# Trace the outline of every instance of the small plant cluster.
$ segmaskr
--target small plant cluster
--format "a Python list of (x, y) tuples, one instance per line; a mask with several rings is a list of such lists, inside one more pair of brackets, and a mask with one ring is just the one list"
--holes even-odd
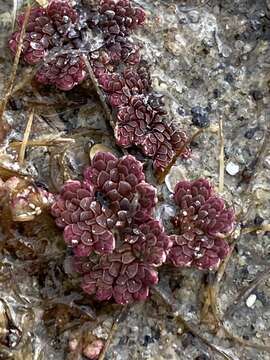
[[(146, 182), (142, 164), (131, 155), (118, 158), (109, 152), (97, 152), (84, 172), (82, 181), (72, 180), (65, 183), (59, 195), (55, 197), (51, 210), (57, 224), (63, 231), (65, 243), (73, 250), (75, 270), (82, 275), (82, 287), (87, 294), (94, 295), (99, 301), (114, 299), (115, 303), (124, 304), (139, 300), (144, 300), (148, 297), (150, 287), (158, 283), (158, 269), (166, 262), (176, 267), (192, 267), (210, 270), (216, 269), (229, 251), (229, 246), (225, 238), (231, 233), (234, 223), (234, 211), (226, 206), (224, 200), (215, 194), (213, 187), (207, 180), (181, 181), (176, 185), (173, 198), (178, 212), (172, 220), (176, 233), (171, 235), (165, 233), (162, 223), (154, 218), (154, 212), (157, 201), (156, 189)], [(102, 0), (83, 15), (65, 0), (52, 0), (46, 8), (35, 8), (31, 10), (22, 49), (22, 55), (25, 62), (39, 65), (35, 78), (43, 84), (54, 85), (62, 90), (70, 90), (86, 77), (85, 64), (81, 49), (87, 50), (83, 35), (90, 27), (95, 35), (102, 34), (103, 43), (100, 49), (88, 54), (90, 65), (98, 83), (115, 118), (114, 134), (118, 145), (125, 148), (136, 146), (147, 156), (152, 158), (155, 171), (164, 171), (176, 156), (189, 154), (186, 133), (175, 129), (169, 122), (162, 96), (153, 91), (148, 66), (141, 58), (139, 48), (130, 38), (131, 33), (145, 22), (145, 10), (131, 5), (130, 0)], [(24, 186), (22, 191), (18, 190), (18, 183), (12, 177), (10, 186), (16, 189), (16, 195), (8, 195), (12, 211), (17, 217), (29, 207), (36, 213), (44, 201), (48, 203), (50, 195), (38, 188)], [(12, 51), (16, 54), (25, 16), (21, 15), (18, 19), (19, 30), (13, 34), (9, 44)], [(0, 191), (6, 191), (9, 186), (1, 182)]]
[(172, 235), (171, 237), (173, 244), (169, 254), (168, 259), (176, 267), (191, 266), (200, 269), (214, 269), (218, 267), (221, 260), (225, 258), (229, 251), (229, 246), (224, 238), (230, 234), (233, 228), (234, 220), (234, 211), (230, 208), (226, 208), (224, 200), (220, 197), (216, 195), (212, 186), (207, 179), (200, 179), (193, 181), (181, 181), (176, 184), (174, 195), (174, 200), (178, 210), (178, 214), (173, 219), (173, 223), (179, 235)]
[[(30, 15), (25, 27), (25, 34), (22, 47), (22, 57), (25, 62), (31, 65), (39, 64), (39, 66), (35, 76), (37, 81), (45, 85), (54, 85), (58, 88), (65, 91), (72, 89), (74, 86), (82, 82), (86, 77), (85, 64), (81, 55), (78, 51), (81, 47), (83, 41), (82, 37), (83, 35), (82, 31), (86, 26), (85, 21), (76, 10), (71, 7), (67, 1), (63, 0), (52, 0), (49, 4), (47, 8), (38, 7), (30, 9)], [(17, 21), (19, 30), (13, 33), (9, 43), (10, 50), (15, 54), (17, 50), (25, 17), (25, 13), (18, 16)]]
[[(46, 8), (35, 8), (31, 10), (22, 49), (22, 55), (25, 62), (32, 65), (40, 64), (36, 74), (36, 80), (42, 84), (54, 85), (61, 90), (70, 90), (86, 78), (86, 68), (82, 54), (89, 46), (85, 43), (84, 30), (91, 28), (97, 36), (101, 33), (104, 43), (100, 50), (90, 53), (90, 62), (98, 82), (116, 119), (114, 126), (115, 139), (118, 145), (125, 148), (136, 146), (142, 150), (143, 154), (153, 159), (154, 170), (162, 171), (168, 166), (176, 155), (188, 154), (189, 150), (186, 145), (187, 139), (185, 132), (176, 130), (169, 120), (164, 107), (163, 97), (152, 90), (148, 67), (141, 59), (139, 48), (130, 38), (130, 34), (145, 22), (145, 13), (143, 9), (132, 6), (129, 0), (101, 0), (98, 8), (91, 8), (87, 14), (81, 15), (79, 11), (71, 7), (66, 0), (52, 0)], [(9, 43), (11, 50), (15, 54), (17, 50), (25, 15), (19, 15), (17, 22), (20, 30), (14, 33)]]
[(168, 250), (172, 244), (160, 223), (153, 218), (153, 209), (157, 201), (155, 188), (146, 182), (141, 163), (129, 155), (119, 159), (109, 153), (100, 152), (95, 155), (90, 166), (85, 170), (83, 181), (67, 181), (52, 208), (52, 212), (58, 226), (64, 229), (64, 238), (67, 244), (73, 248), (75, 257), (79, 260), (76, 267), (84, 274), (82, 287), (88, 294), (95, 294), (98, 300), (107, 300), (113, 297), (117, 303), (123, 304), (136, 300), (144, 300), (148, 296), (149, 286), (158, 283), (158, 275), (156, 269), (166, 261)]
[(106, 95), (107, 100), (116, 116), (116, 120), (114, 132), (116, 140), (119, 146), (126, 148), (133, 146), (139, 147), (146, 156), (151, 157), (154, 161), (154, 169), (163, 171), (170, 164), (176, 154), (187, 151), (186, 147), (187, 137), (185, 133), (177, 130), (170, 124), (164, 107), (163, 98), (160, 94), (155, 93), (151, 87), (151, 80), (148, 67), (141, 59), (139, 48), (130, 39), (130, 33), (145, 22), (145, 13), (143, 9), (132, 6), (129, 0), (104, 0), (90, 18), (90, 23), (94, 27), (98, 26), (102, 33), (106, 45), (97, 58), (92, 61), (94, 72), (100, 86)]
[(149, 293), (149, 288), (159, 282), (157, 269), (167, 261), (176, 266), (193, 266), (202, 269), (215, 269), (228, 252), (229, 246), (222, 237), (230, 233), (234, 222), (233, 210), (225, 208), (224, 201), (215, 195), (210, 183), (205, 180), (178, 183), (175, 190), (174, 199), (179, 208), (179, 213), (173, 220), (179, 231), (179, 235), (167, 235), (161, 223), (153, 218), (153, 213), (157, 200), (155, 188), (146, 182), (141, 162), (129, 155), (119, 159), (110, 153), (98, 152), (93, 159), (90, 167), (85, 170), (83, 181), (73, 180), (66, 182), (52, 207), (52, 212), (58, 226), (63, 229), (65, 242), (73, 249), (75, 257), (75, 268), (83, 277), (82, 288), (89, 294), (94, 294), (98, 300), (108, 300), (112, 298), (118, 303), (123, 304), (146, 299)]

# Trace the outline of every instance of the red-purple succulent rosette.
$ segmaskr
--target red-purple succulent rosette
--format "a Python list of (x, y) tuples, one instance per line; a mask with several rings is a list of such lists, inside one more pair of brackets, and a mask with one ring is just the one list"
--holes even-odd
[[(170, 163), (173, 159), (175, 155), (186, 149), (187, 137), (184, 131), (176, 130), (172, 124), (168, 125), (164, 119), (164, 115), (166, 115), (162, 106), (156, 108), (150, 105), (149, 99), (153, 100), (154, 95), (152, 93), (151, 97), (145, 98), (139, 95), (135, 95), (130, 98), (129, 104), (120, 107), (117, 114), (117, 122), (115, 128), (115, 135), (117, 143), (121, 146), (127, 148), (135, 145), (139, 147), (145, 155), (153, 159), (154, 163), (154, 169), (163, 171)], [(109, 99), (119, 99), (119, 97), (111, 95)]]
[[(106, 45), (106, 61), (104, 62), (104, 53), (92, 61), (93, 70), (100, 87), (104, 92), (108, 102), (116, 116), (114, 131), (116, 140), (118, 145), (125, 148), (136, 146), (140, 148), (143, 154), (153, 159), (154, 170), (163, 171), (173, 161), (174, 157), (184, 154), (188, 157), (187, 137), (184, 132), (174, 129), (173, 125), (168, 123), (167, 115), (164, 106), (162, 96), (153, 92), (151, 88), (151, 80), (147, 66), (140, 61), (139, 50), (128, 39), (129, 34), (146, 20), (144, 10), (134, 6), (127, 0), (103, 0), (95, 12), (94, 10), (89, 17), (89, 23), (92, 28), (101, 28)], [(117, 67), (118, 63), (126, 64), (121, 73)]]
[(139, 26), (143, 24), (145, 20), (145, 13), (143, 9), (139, 7), (133, 6), (131, 1), (127, 0), (101, 0), (97, 9), (91, 12), (88, 19), (88, 22), (91, 27), (94, 28), (98, 27), (102, 32), (105, 39), (108, 43), (124, 43), (124, 39), (134, 30)]
[(234, 226), (235, 218), (234, 212), (232, 208), (227, 208), (224, 200), (215, 193), (213, 188), (209, 181), (205, 179), (200, 179), (193, 181), (181, 181), (176, 185), (174, 195), (174, 200), (177, 206), (178, 212), (172, 222), (177, 230), (177, 235), (172, 235), (171, 238), (173, 245), (169, 252), (168, 259), (174, 266), (180, 267), (185, 266), (211, 270), (217, 268), (221, 262), (229, 252), (229, 245), (225, 239), (232, 231)]
[(111, 254), (101, 256), (97, 263), (91, 264), (91, 270), (84, 274), (82, 283), (82, 287), (85, 292), (91, 295), (95, 295), (96, 299), (100, 301), (114, 299), (116, 303), (123, 304), (132, 303), (130, 302), (146, 300), (149, 294), (149, 288), (158, 283), (158, 274), (155, 268), (140, 260), (135, 257), (129, 244), (123, 244)]
[(99, 84), (106, 93), (108, 93), (108, 100), (112, 107), (118, 108), (119, 107), (125, 106), (130, 103), (133, 95), (137, 95), (148, 94), (150, 87), (150, 78), (147, 70), (142, 67), (138, 67), (137, 69), (129, 67), (126, 67), (122, 74), (118, 73), (105, 73), (101, 76), (99, 76)]
[(138, 300), (144, 300), (148, 297), (150, 287), (158, 283), (158, 278), (157, 268), (165, 262), (169, 249), (172, 244), (170, 237), (165, 234), (162, 225), (150, 216), (145, 214), (144, 218), (139, 221), (135, 219), (120, 235), (121, 241), (112, 254), (104, 255), (89, 262), (82, 259), (77, 259), (75, 266), (80, 273), (84, 274), (82, 284), (84, 291), (91, 295), (95, 295), (97, 300), (108, 300), (112, 298), (119, 304), (124, 304)]
[(144, 176), (141, 163), (131, 156), (126, 156), (119, 159), (112, 154), (100, 152), (95, 155), (90, 166), (85, 170), (83, 181), (68, 181), (63, 187), (57, 201), (52, 208), (52, 213), (56, 218), (56, 224), (64, 229), (64, 238), (67, 244), (73, 248), (74, 253), (78, 256), (87, 256), (94, 252), (99, 254), (110, 253), (114, 250), (116, 245), (115, 230), (125, 227), (130, 223), (136, 212), (151, 213), (156, 201), (155, 189), (149, 184), (145, 183)]
[(57, 225), (64, 230), (64, 238), (68, 246), (72, 247), (75, 256), (76, 270), (84, 275), (82, 287), (87, 293), (95, 295), (98, 300), (108, 300), (112, 298), (118, 303), (122, 304), (133, 301), (145, 299), (149, 293), (149, 287), (157, 283), (158, 279), (156, 268), (162, 265), (165, 261), (172, 242), (169, 236), (165, 234), (163, 227), (152, 215), (157, 200), (155, 188), (146, 182), (141, 163), (130, 155), (119, 158), (108, 152), (98, 152), (94, 157), (89, 167), (85, 169), (83, 181), (72, 180), (65, 183), (51, 210)]
[[(144, 23), (146, 15), (143, 9), (133, 4), (132, 1), (126, 0), (101, 0), (96, 8), (90, 9), (87, 22), (89, 27), (95, 31), (99, 30), (102, 34), (104, 41), (103, 51), (105, 50), (108, 57), (108, 63), (114, 67), (123, 64), (134, 65), (140, 62), (141, 58), (139, 50), (139, 46), (131, 41), (130, 37), (131, 33)], [(97, 67), (99, 62), (103, 63), (101, 58), (92, 62), (93, 68)]]
[[(28, 21), (25, 28), (25, 35), (23, 43), (22, 52), (22, 56), (25, 62), (32, 65), (39, 63), (45, 56), (50, 46), (50, 41), (55, 32), (53, 25), (51, 20), (47, 14), (46, 10), (42, 8), (31, 8), (30, 15)], [(14, 56), (16, 53), (23, 24), (25, 16), (24, 14), (20, 14), (17, 19), (17, 23), (20, 30), (13, 33), (9, 42), (9, 46)]]
[[(81, 25), (79, 22), (79, 15), (66, 0), (51, 0), (46, 8), (38, 7), (31, 9), (29, 18), (25, 28), (25, 33), (22, 50), (22, 57), (25, 62), (31, 65), (39, 64), (40, 65), (36, 75), (36, 80), (42, 84), (46, 84), (54, 85), (58, 88), (66, 91), (71, 89), (76, 85), (80, 83), (86, 78), (85, 65), (82, 57), (78, 55), (74, 55), (74, 49), (76, 49), (76, 39), (80, 37), (80, 31)], [(14, 56), (17, 50), (20, 36), (23, 24), (25, 18), (25, 14), (20, 14), (17, 20), (19, 30), (13, 33), (9, 42), (9, 46)], [(60, 53), (64, 50), (64, 54)]]
[(36, 80), (40, 83), (46, 85), (55, 85), (59, 89), (65, 91), (71, 90), (75, 86), (82, 82), (86, 77), (86, 68), (85, 63), (82, 57), (77, 55), (73, 55), (72, 52), (64, 55), (55, 56), (48, 60), (43, 63), (41, 67), (37, 71), (36, 76)]

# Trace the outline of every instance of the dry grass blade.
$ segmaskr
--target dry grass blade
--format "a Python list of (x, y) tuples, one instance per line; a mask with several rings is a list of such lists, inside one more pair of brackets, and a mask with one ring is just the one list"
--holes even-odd
[(18, 66), (21, 53), (25, 34), (26, 25), (28, 21), (30, 13), (31, 7), (30, 3), (28, 1), (28, 5), (26, 10), (24, 19), (21, 32), (15, 57), (10, 77), (6, 88), (6, 92), (4, 97), (1, 102), (0, 109), (0, 122), (4, 121), (3, 120), (3, 115), (7, 104), (10, 97), (12, 93), (13, 85), (16, 77), (17, 71)]
[[(64, 138), (58, 137), (60, 138), (50, 139), (39, 139), (28, 141), (27, 144), (28, 147), (40, 147), (45, 146), (49, 147), (58, 146), (64, 144), (75, 143), (75, 139), (69, 138)], [(10, 144), (10, 147), (15, 148), (23, 146), (21, 141), (15, 141)]]
[(34, 77), (35, 76), (36, 68), (33, 68), (30, 72), (28, 68), (26, 70), (22, 71), (22, 79), (19, 83), (15, 84), (12, 90), (11, 96), (12, 95), (13, 95), (17, 92), (25, 88), (26, 85), (29, 84)]
[(19, 163), (22, 165), (24, 161), (26, 148), (27, 146), (28, 141), (30, 134), (33, 121), (34, 115), (35, 110), (33, 109), (32, 109), (28, 119), (27, 125), (25, 130), (23, 139), (20, 150), (19, 155)]
[(121, 309), (116, 316), (114, 320), (104, 347), (103, 347), (102, 351), (99, 356), (98, 360), (104, 360), (107, 352), (111, 343), (113, 339), (113, 337), (117, 330), (120, 322), (123, 317), (126, 316), (129, 309), (128, 305), (121, 308)]
[(13, 0), (13, 4), (12, 19), (12, 32), (14, 29), (16, 18), (18, 6), (18, 0)]
[(242, 234), (248, 234), (254, 232), (266, 232), (270, 231), (270, 224), (264, 224), (260, 226), (258, 226), (250, 227), (242, 229)]
[(219, 164), (219, 192), (222, 193), (224, 189), (224, 143), (223, 126), (223, 122), (222, 117), (220, 117), (219, 122), (219, 131), (220, 145)]

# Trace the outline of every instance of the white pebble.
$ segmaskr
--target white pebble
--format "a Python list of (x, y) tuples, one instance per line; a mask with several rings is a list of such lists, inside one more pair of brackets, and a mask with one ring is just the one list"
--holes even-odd
[(230, 161), (230, 162), (227, 163), (226, 168), (227, 173), (232, 176), (236, 175), (239, 171), (240, 169), (239, 165)]
[(256, 301), (256, 299), (257, 299), (255, 294), (252, 294), (247, 298), (246, 303), (247, 307), (251, 308), (252, 307), (253, 307)]
[(270, 156), (266, 156), (268, 157), (265, 157), (264, 162), (267, 168), (270, 169)]

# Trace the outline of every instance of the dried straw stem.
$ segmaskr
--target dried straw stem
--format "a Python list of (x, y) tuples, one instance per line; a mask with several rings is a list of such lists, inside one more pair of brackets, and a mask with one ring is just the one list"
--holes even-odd
[(0, 122), (4, 121), (3, 120), (3, 115), (7, 104), (11, 95), (12, 95), (12, 91), (17, 72), (19, 61), (22, 50), (23, 42), (25, 34), (26, 25), (28, 21), (30, 13), (31, 7), (30, 2), (28, 2), (27, 8), (26, 10), (24, 19), (21, 32), (15, 57), (10, 77), (6, 88), (6, 92), (4, 97), (1, 102), (0, 109)]
[(223, 125), (223, 121), (221, 116), (219, 119), (219, 132), (220, 144), (219, 163), (219, 192), (222, 193), (223, 193), (224, 189), (224, 144)]
[(35, 110), (34, 108), (33, 108), (30, 113), (27, 123), (26, 128), (24, 134), (23, 140), (20, 148), (19, 157), (19, 161), (20, 165), (23, 165), (24, 160), (25, 156), (25, 153), (28, 141), (30, 134), (33, 121)]

